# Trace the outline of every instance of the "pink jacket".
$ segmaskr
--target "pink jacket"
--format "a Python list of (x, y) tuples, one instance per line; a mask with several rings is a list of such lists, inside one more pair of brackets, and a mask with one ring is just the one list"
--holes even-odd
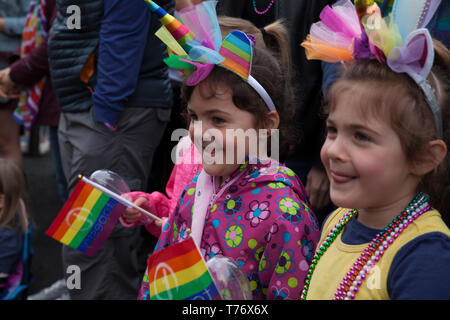
[[(250, 282), (254, 299), (299, 299), (303, 284), (309, 268), (319, 236), (319, 229), (314, 215), (308, 205), (306, 193), (300, 181), (293, 171), (274, 161), (268, 163), (244, 164), (219, 187), (216, 177), (210, 176), (203, 170), (185, 187), (159, 238), (155, 252), (187, 238), (188, 229), (192, 229), (190, 235), (195, 241), (206, 261), (217, 255), (229, 256), (239, 265)], [(139, 295), (140, 299), (149, 299), (150, 291), (147, 272), (146, 272)]]
[[(176, 151), (176, 162), (173, 169), (166, 186), (166, 195), (159, 192), (146, 193), (138, 191), (128, 193), (121, 195), (133, 202), (140, 197), (145, 197), (148, 201), (141, 207), (159, 217), (168, 217), (170, 213), (174, 211), (179, 198), (184, 188), (202, 169), (201, 158), (199, 153), (192, 142), (189, 136), (185, 136), (178, 143)], [(156, 227), (153, 223), (153, 219), (143, 214), (138, 222), (131, 224), (127, 224), (121, 217), (120, 220), (125, 227), (131, 227), (135, 225), (144, 225), (150, 233), (158, 238), (161, 232), (160, 227)]]

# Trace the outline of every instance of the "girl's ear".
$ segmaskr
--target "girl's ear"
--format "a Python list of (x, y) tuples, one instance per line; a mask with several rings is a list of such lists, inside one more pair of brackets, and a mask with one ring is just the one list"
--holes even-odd
[(268, 132), (269, 137), (271, 133), (271, 129), (278, 129), (280, 121), (280, 118), (278, 112), (274, 110), (273, 110), (266, 114), (264, 126), (268, 131)]
[(436, 169), (439, 165), (444, 159), (447, 153), (447, 146), (444, 141), (439, 139), (440, 140), (435, 140), (428, 142), (427, 146), (424, 149), (423, 155), (420, 160), (413, 163), (412, 166), (412, 173), (419, 176), (422, 176)]

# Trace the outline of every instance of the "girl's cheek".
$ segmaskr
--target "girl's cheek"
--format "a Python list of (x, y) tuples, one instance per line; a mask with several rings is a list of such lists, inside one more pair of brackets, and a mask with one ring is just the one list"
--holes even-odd
[(328, 145), (327, 140), (326, 140), (322, 147), (320, 154), (321, 161), (325, 168), (327, 168), (328, 164)]

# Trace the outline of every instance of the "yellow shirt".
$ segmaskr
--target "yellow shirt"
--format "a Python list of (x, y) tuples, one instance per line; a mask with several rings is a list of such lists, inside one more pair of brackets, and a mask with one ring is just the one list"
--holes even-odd
[[(433, 232), (440, 232), (450, 237), (450, 231), (441, 218), (440, 214), (435, 209), (424, 214), (412, 222), (408, 226), (392, 243), (372, 269), (370, 273), (362, 283), (355, 296), (355, 299), (372, 300), (390, 299), (387, 288), (387, 279), (392, 262), (397, 253), (405, 244), (422, 235)], [(318, 262), (311, 279), (307, 296), (307, 300), (325, 300), (332, 299), (340, 283), (361, 254), (368, 245), (368, 243), (357, 245), (349, 245), (342, 242), (341, 238), (343, 231), (341, 231), (334, 241), (328, 248)], [(350, 209), (339, 208), (331, 214), (324, 225), (321, 238), (319, 242), (318, 247), (324, 241), (331, 230)]]

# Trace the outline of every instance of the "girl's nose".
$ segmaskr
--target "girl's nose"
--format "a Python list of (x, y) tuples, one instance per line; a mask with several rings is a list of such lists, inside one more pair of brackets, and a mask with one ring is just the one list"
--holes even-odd
[(327, 139), (324, 144), (322, 152), (324, 152), (326, 157), (331, 160), (336, 160), (345, 161), (349, 158), (348, 157), (346, 153), (345, 140), (341, 137), (337, 136), (335, 139), (331, 140), (332, 139)]

